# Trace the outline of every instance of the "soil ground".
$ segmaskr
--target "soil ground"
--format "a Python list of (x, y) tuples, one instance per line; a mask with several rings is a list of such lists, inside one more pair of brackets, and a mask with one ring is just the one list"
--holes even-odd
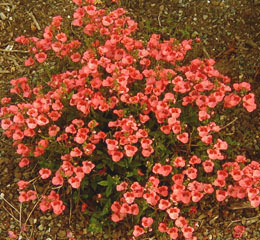
[[(229, 76), (234, 82), (247, 81), (251, 83), (253, 91), (256, 95), (256, 100), (259, 107), (260, 91), (260, 6), (259, 1), (247, 0), (213, 0), (209, 1), (203, 0), (121, 0), (122, 7), (126, 8), (129, 15), (138, 22), (140, 30), (138, 38), (144, 37), (154, 33), (161, 33), (164, 40), (171, 36), (181, 40), (197, 37), (201, 37), (201, 45), (188, 57), (212, 58), (216, 60), (216, 68), (222, 73)], [(22, 35), (40, 37), (45, 26), (49, 24), (52, 16), (60, 15), (68, 22), (75, 6), (68, 0), (22, 0), (18, 1), (2, 0), (0, 4), (0, 98), (8, 94), (8, 81), (28, 74), (27, 70), (23, 67), (23, 63), (27, 56), (22, 47), (14, 42), (15, 37)], [(22, 239), (53, 240), (66, 239), (67, 231), (71, 231), (77, 239), (126, 239), (128, 235), (127, 226), (123, 226), (119, 229), (113, 230), (108, 234), (92, 236), (87, 230), (88, 222), (75, 206), (69, 206), (65, 214), (57, 217), (51, 214), (43, 214), (32, 206), (20, 206), (17, 200), (16, 183), (22, 175), (29, 179), (35, 176), (35, 172), (18, 168), (17, 163), (12, 147), (2, 135), (0, 143), (0, 187), (2, 196), (20, 211), (22, 220), (28, 223), (26, 234)], [(232, 239), (232, 227), (239, 223), (247, 226), (247, 232), (242, 239), (255, 240), (260, 239), (260, 216), (259, 209), (251, 209), (248, 204), (240, 201), (231, 201), (223, 205), (213, 205), (206, 201), (200, 208), (194, 219), (200, 226), (196, 234), (199, 240), (215, 240)], [(239, 120), (235, 122), (226, 129), (227, 134), (231, 135), (244, 146), (240, 150), (253, 160), (260, 161), (260, 123), (259, 119), (260, 113), (259, 108), (254, 113), (238, 116)], [(19, 215), (5, 201), (1, 200), (0, 205), (0, 240), (7, 239), (7, 230), (19, 231)], [(99, 2), (104, 6), (111, 7), (115, 6), (108, 0)], [(225, 120), (227, 125), (235, 116), (231, 111), (229, 115)], [(37, 191), (44, 191), (44, 185)]]

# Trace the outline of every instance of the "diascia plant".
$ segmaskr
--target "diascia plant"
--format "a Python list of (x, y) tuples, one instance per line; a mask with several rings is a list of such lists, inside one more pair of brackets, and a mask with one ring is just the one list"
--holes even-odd
[[(251, 207), (258, 207), (260, 203), (260, 164), (256, 161), (250, 161), (243, 155), (236, 155), (225, 140), (219, 115), (224, 113), (223, 109), (242, 106), (244, 113), (256, 110), (254, 95), (251, 91), (249, 83), (243, 82), (230, 85), (230, 79), (214, 69), (214, 59), (195, 59), (185, 66), (182, 62), (188, 50), (192, 49), (193, 40), (187, 40), (180, 42), (172, 37), (166, 41), (160, 41), (160, 35), (153, 34), (147, 42), (134, 39), (133, 34), (138, 28), (137, 23), (125, 15), (125, 10), (121, 8), (111, 11), (97, 8), (92, 0), (73, 0), (77, 7), (73, 15), (72, 26), (83, 31), (76, 40), (62, 30), (62, 16), (54, 17), (51, 24), (45, 28), (42, 38), (19, 36), (16, 41), (27, 46), (31, 55), (25, 62), (26, 66), (34, 67), (39, 66), (45, 69), (47, 78), (34, 80), (29, 76), (11, 80), (13, 99), (6, 97), (1, 100), (1, 126), (5, 136), (11, 139), (19, 157), (20, 168), (28, 167), (32, 164), (39, 167), (39, 176), (43, 182), (51, 182), (53, 188), (41, 196), (31, 188), (29, 182), (22, 179), (18, 182), (20, 203), (40, 199), (39, 206), (42, 212), (51, 211), (58, 215), (63, 213), (66, 208), (65, 194), (72, 192), (71, 197), (82, 203), (82, 209), (90, 218), (90, 230), (101, 231), (102, 219), (108, 218), (115, 223), (129, 219), (133, 225), (133, 238), (151, 232), (159, 234), (164, 233), (174, 240), (181, 236), (187, 239), (197, 239), (193, 234), (197, 227), (188, 219), (187, 207), (192, 206), (191, 213), (196, 212), (196, 203), (203, 200), (206, 195), (213, 195), (216, 202), (222, 202), (231, 197), (250, 201)], [(51, 61), (57, 62), (55, 74), (48, 66)]]

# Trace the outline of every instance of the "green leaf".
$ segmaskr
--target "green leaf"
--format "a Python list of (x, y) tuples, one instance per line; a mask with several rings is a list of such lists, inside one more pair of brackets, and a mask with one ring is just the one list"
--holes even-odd
[(113, 185), (114, 182), (112, 177), (109, 175), (107, 175), (107, 178), (108, 186)]
[(108, 186), (108, 181), (103, 180), (103, 181), (98, 182), (99, 185), (104, 186)]
[(105, 197), (109, 197), (111, 195), (112, 191), (112, 185), (109, 185), (106, 189), (105, 195), (107, 196)]

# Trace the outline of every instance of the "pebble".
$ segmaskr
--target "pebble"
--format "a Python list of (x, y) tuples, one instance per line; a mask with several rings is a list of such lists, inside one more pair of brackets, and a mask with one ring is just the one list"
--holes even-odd
[(196, 31), (194, 31), (191, 36), (193, 38), (197, 37), (198, 36), (198, 32)]
[(43, 231), (44, 228), (42, 224), (41, 223), (38, 227), (39, 232), (40, 231)]
[(0, 17), (3, 21), (4, 20), (7, 18), (5, 14), (2, 12), (0, 12)]
[(203, 15), (203, 20), (204, 20), (208, 19), (208, 15)]
[(57, 234), (59, 238), (65, 238), (67, 234), (65, 230), (60, 230)]

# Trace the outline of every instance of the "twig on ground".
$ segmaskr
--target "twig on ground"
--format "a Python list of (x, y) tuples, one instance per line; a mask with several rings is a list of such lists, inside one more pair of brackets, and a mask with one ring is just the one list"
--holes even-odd
[(8, 52), (21, 53), (28, 53), (29, 51), (22, 50), (16, 49), (11, 50), (5, 49), (0, 49), (0, 52)]
[(10, 203), (6, 200), (2, 194), (0, 195), (0, 199), (2, 199), (11, 207), (19, 214), (21, 213)]
[(22, 203), (20, 203), (20, 212), (19, 216), (20, 224), (20, 229), (22, 226)]
[(16, 217), (3, 206), (3, 208), (12, 218), (18, 222), (20, 222)]
[(71, 223), (72, 207), (72, 200), (70, 198), (70, 207), (69, 220), (69, 227)]
[(227, 227), (228, 228), (229, 227), (234, 223), (242, 221), (241, 219), (237, 220), (232, 220)]
[(227, 127), (232, 124), (239, 119), (236, 117), (232, 120), (232, 121), (223, 127), (222, 126), (221, 130)]
[(28, 14), (32, 19), (35, 24), (37, 29), (38, 29), (40, 32), (41, 28), (35, 17), (32, 12), (27, 11)]
[(5, 70), (0, 70), (0, 74), (8, 74), (12, 72)]
[(164, 7), (162, 4), (160, 7), (160, 10), (158, 16), (158, 21), (160, 28), (162, 25), (161, 24), (160, 17), (163, 11)]
[(27, 217), (27, 218), (24, 224), (26, 225), (31, 215), (35, 209), (36, 207), (42, 199), (42, 197), (40, 198), (39, 199), (36, 203), (31, 211)]
[(209, 58), (211, 58), (205, 47), (202, 47), (202, 49), (207, 58), (211, 59)]

